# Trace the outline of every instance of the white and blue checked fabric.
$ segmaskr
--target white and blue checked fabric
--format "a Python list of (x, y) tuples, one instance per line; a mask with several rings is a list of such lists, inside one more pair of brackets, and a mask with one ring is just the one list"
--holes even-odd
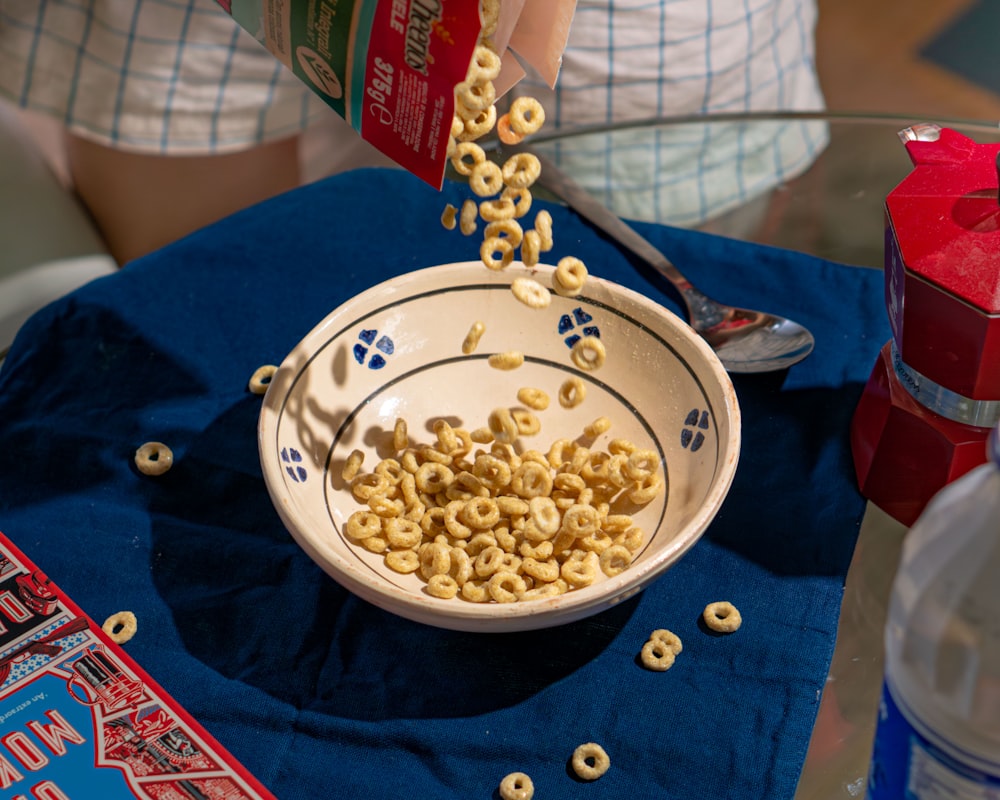
[[(555, 91), (530, 75), (513, 92), (539, 97), (546, 110), (546, 132), (652, 118), (768, 111), (822, 110), (823, 102), (814, 61), (815, 0), (579, 0)], [(807, 169), (828, 142), (824, 123), (791, 121), (771, 124), (728, 122), (668, 126), (571, 138), (546, 147), (550, 155), (622, 216), (692, 226), (738, 207)]]
[(46, 113), (64, 122), (70, 131), (97, 142), (137, 152), (189, 155), (229, 152), (301, 132), (310, 121), (330, 109), (212, 0), (0, 0), (0, 95), (21, 106)]

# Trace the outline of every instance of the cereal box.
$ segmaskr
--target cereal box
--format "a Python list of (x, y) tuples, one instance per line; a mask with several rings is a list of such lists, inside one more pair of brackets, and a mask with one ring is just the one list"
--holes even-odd
[[(465, 78), (481, 29), (478, 0), (217, 0), (226, 11), (353, 127), (360, 136), (412, 173), (439, 189), (444, 177), (447, 144), (454, 110), (454, 86)], [(504, 91), (526, 74), (513, 52), (551, 84), (555, 80), (576, 0), (504, 0), (500, 7), (500, 23), (492, 39), (504, 64), (498, 91)]]
[(198, 800), (273, 800), (273, 796), (11, 543), (0, 534), (0, 789), (15, 800), (67, 800), (75, 798), (166, 800), (194, 798)]

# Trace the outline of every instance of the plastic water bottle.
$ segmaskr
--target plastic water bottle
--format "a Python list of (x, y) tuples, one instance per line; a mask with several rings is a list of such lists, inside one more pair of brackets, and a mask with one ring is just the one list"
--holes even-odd
[(869, 800), (907, 799), (912, 800), (1000, 800), (1000, 434), (995, 428), (987, 440), (988, 461), (937, 492), (905, 537), (899, 569), (893, 585), (885, 636), (885, 678), (867, 790)]

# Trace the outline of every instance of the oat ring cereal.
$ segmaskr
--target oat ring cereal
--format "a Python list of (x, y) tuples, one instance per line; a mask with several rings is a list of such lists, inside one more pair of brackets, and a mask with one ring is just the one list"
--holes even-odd
[(265, 394), (273, 376), (277, 371), (276, 365), (263, 365), (254, 372), (249, 380), (248, 387), (253, 394), (260, 395)]
[(516, 189), (527, 188), (534, 184), (540, 175), (541, 171), (540, 161), (535, 155), (528, 153), (518, 153), (507, 159), (502, 168), (502, 180), (508, 186)]
[(480, 82), (463, 81), (455, 87), (456, 98), (460, 104), (471, 111), (484, 111), (496, 101), (496, 93), (494, 85), (490, 81)]
[(123, 644), (129, 641), (134, 636), (137, 631), (137, 620), (135, 614), (130, 611), (122, 611), (109, 616), (102, 625), (102, 631), (117, 644)]
[(522, 240), (521, 255), (521, 259), (525, 266), (532, 267), (538, 264), (540, 259), (541, 245), (541, 238), (538, 232), (532, 229), (525, 232)]
[(512, 145), (520, 143), (524, 138), (524, 136), (515, 132), (511, 127), (509, 114), (505, 113), (497, 119), (496, 126), (498, 138), (505, 144)]
[(479, 112), (475, 117), (465, 120), (461, 136), (468, 139), (477, 139), (483, 136), (493, 129), (496, 122), (496, 111), (495, 106), (491, 105), (487, 108)]
[(456, 146), (455, 153), (451, 159), (452, 166), (458, 174), (467, 177), (471, 176), (474, 168), (479, 165), (486, 162), (486, 154), (482, 147), (473, 142), (461, 142)]
[(568, 256), (560, 259), (553, 275), (553, 288), (557, 294), (568, 297), (578, 296), (582, 291), (588, 276), (588, 271), (583, 261), (573, 256)]
[(495, 237), (504, 237), (508, 239), (515, 248), (521, 245), (523, 237), (523, 230), (518, 222), (511, 218), (490, 222), (486, 227), (484, 231), (485, 238)]
[(163, 474), (171, 468), (173, 461), (173, 454), (171, 448), (160, 442), (152, 441), (144, 444), (137, 449), (134, 456), (134, 461), (139, 471), (143, 474), (153, 476), (158, 476)]
[(533, 97), (517, 97), (511, 104), (509, 112), (511, 129), (516, 133), (523, 136), (531, 135), (538, 132), (545, 122), (545, 112), (540, 102)]
[(502, 800), (532, 800), (534, 792), (533, 782), (529, 776), (521, 772), (512, 772), (503, 778), (499, 787), (499, 793)]
[(481, 321), (476, 321), (471, 326), (463, 342), (462, 349), (463, 354), (469, 355), (475, 351), (485, 330), (485, 324)]
[(593, 742), (588, 742), (577, 747), (574, 751), (571, 761), (574, 772), (581, 778), (585, 780), (596, 780), (605, 774), (610, 766), (610, 759), (603, 747)]
[(586, 386), (581, 378), (576, 375), (564, 381), (559, 389), (558, 398), (560, 405), (566, 408), (573, 408), (579, 405), (584, 401), (586, 394)]
[(481, 203), (478, 208), (478, 212), (482, 219), (489, 223), (514, 219), (516, 212), (516, 206), (514, 202), (511, 198), (502, 196), (499, 198), (486, 200)]
[(680, 654), (683, 649), (682, 641), (678, 636), (668, 629), (657, 629), (652, 631), (649, 637), (650, 641), (660, 641), (673, 651), (675, 655)]
[(478, 226), (477, 221), (479, 210), (474, 200), (467, 198), (463, 202), (459, 215), (459, 228), (462, 234), (468, 236), (476, 232)]
[(488, 358), (488, 362), (489, 366), (495, 369), (507, 371), (519, 368), (524, 362), (524, 356), (522, 352), (518, 351), (506, 351), (504, 352), (491, 354)]
[(501, 70), (501, 61), (499, 55), (489, 48), (483, 45), (479, 45), (475, 48), (467, 77), (470, 82), (482, 82), (494, 80), (499, 74)]
[(521, 218), (525, 216), (530, 209), (532, 201), (532, 195), (530, 189), (526, 188), (515, 188), (507, 186), (501, 193), (501, 199), (509, 199), (515, 204), (514, 218)]
[(540, 411), (545, 410), (548, 406), (550, 401), (547, 393), (539, 388), (531, 387), (521, 387), (517, 393), (517, 400), (533, 410)]
[(650, 638), (643, 646), (640, 656), (643, 666), (652, 671), (666, 671), (672, 667), (676, 658), (676, 652), (668, 643), (660, 639)]
[(520, 277), (514, 279), (511, 285), (511, 290), (516, 298), (526, 306), (537, 309), (548, 307), (551, 303), (551, 295), (548, 290), (537, 281), (532, 278)]
[(502, 190), (504, 183), (503, 173), (500, 167), (491, 161), (484, 161), (473, 168), (469, 176), (469, 188), (477, 195), (484, 198), (494, 196)]
[(495, 31), (499, 20), (500, 8), (500, 0), (481, 0), (480, 9), (480, 17), (482, 25), (480, 37), (490, 37)]
[(496, 271), (502, 270), (512, 263), (515, 249), (509, 239), (495, 236), (484, 239), (480, 247), (480, 256), (482, 261), (487, 268)]
[(599, 368), (604, 365), (606, 358), (606, 350), (602, 341), (595, 336), (585, 336), (578, 340), (573, 346), (571, 353), (571, 358), (574, 364), (581, 369), (591, 371)]
[(731, 633), (739, 629), (742, 621), (740, 612), (728, 601), (709, 603), (703, 611), (703, 619), (706, 625), (713, 631), (724, 633)]

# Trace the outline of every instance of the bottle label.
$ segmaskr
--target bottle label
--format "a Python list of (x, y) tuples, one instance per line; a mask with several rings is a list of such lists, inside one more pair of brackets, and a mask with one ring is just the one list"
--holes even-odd
[(918, 731), (904, 715), (896, 703), (888, 686), (884, 684), (868, 781), (867, 800), (996, 800), (1000, 800), (1000, 764), (993, 775), (971, 767), (944, 752)]

